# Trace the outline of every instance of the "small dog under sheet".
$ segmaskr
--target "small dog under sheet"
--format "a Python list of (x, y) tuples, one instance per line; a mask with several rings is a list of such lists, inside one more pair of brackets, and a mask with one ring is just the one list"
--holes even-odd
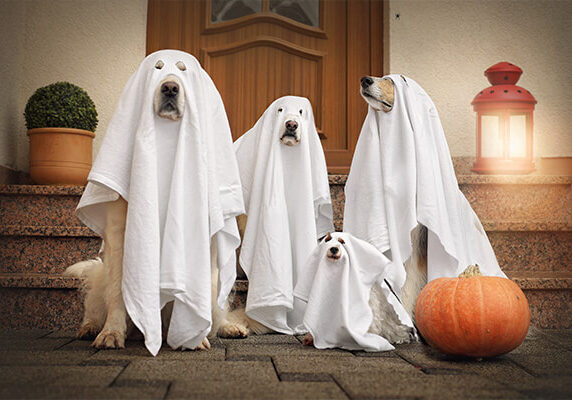
[[(372, 245), (347, 233), (334, 233), (328, 235), (312, 253), (294, 290), (294, 295), (307, 303), (303, 323), (312, 336), (314, 345), (320, 349), (338, 347), (350, 350), (385, 351), (395, 349), (390, 343), (406, 343), (415, 339), (415, 332), (412, 322), (407, 313), (384, 281), (392, 262)], [(370, 296), (374, 285), (378, 286), (377, 295)], [(381, 307), (370, 300), (386, 303)]]

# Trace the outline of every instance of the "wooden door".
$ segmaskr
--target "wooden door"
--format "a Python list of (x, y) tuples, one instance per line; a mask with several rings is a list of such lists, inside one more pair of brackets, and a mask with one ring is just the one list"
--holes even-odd
[(213, 79), (223, 99), (229, 119), (234, 139), (250, 129), (270, 103), (278, 97), (290, 94), (309, 98), (313, 106), (316, 123), (325, 151), (329, 173), (347, 173), (367, 107), (359, 94), (359, 78), (364, 75), (383, 76), (382, 43), (383, 2), (376, 0), (353, 0), (349, 1), (319, 0), (149, 0), (147, 34), (147, 53), (166, 48), (180, 49), (195, 55)]

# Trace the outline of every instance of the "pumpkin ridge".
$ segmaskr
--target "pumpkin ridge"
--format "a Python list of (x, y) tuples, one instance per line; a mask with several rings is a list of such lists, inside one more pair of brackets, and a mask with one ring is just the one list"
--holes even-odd
[[(456, 306), (457, 304), (457, 292), (460, 280), (456, 279), (454, 283), (455, 283), (451, 297), (452, 298), (452, 302), (451, 306), (452, 310), (451, 315), (451, 323), (453, 330), (453, 332), (458, 332), (459, 328), (459, 324)], [(448, 351), (456, 351), (453, 349), (448, 349)], [(463, 348), (465, 344), (463, 342)]]
[(480, 330), (478, 352), (482, 354), (485, 350), (486, 340), (486, 322), (487, 324), (485, 313), (485, 306), (483, 286), (483, 281), (480, 279), (474, 279), (474, 280), (478, 286), (478, 288), (480, 295), (480, 303), (479, 301), (480, 309)]
[[(505, 315), (515, 315), (515, 308), (513, 303), (510, 289), (507, 284), (511, 282), (507, 280), (496, 280), (499, 293), (503, 293), (504, 300), (504, 304), (506, 304), (507, 308), (505, 311)], [(507, 346), (507, 343), (512, 343), (515, 341), (514, 334), (514, 329), (510, 330), (510, 324), (506, 323), (503, 326), (503, 330), (502, 335), (496, 335), (499, 336), (496, 347), (503, 349)], [(495, 352), (499, 351), (495, 348)]]
[[(523, 315), (523, 313), (527, 315), (527, 319), (523, 318), (518, 322), (521, 327), (519, 330), (513, 330), (512, 333), (509, 343), (521, 343), (526, 336), (530, 322), (529, 306), (525, 295), (521, 292), (519, 286), (509, 279), (503, 282), (503, 286), (506, 293), (506, 296), (511, 305), (511, 310), (514, 315)], [(524, 301), (520, 301), (519, 294), (518, 295), (519, 290)], [(525, 325), (527, 329), (524, 329)]]
[(447, 283), (447, 278), (439, 278), (428, 283), (424, 288), (428, 289), (421, 292), (416, 304), (415, 317), (419, 330), (424, 337), (430, 344), (436, 346), (432, 339), (435, 335), (436, 331), (440, 329), (440, 327), (433, 326), (427, 321), (434, 321), (435, 308), (434, 299), (443, 285)]
[[(442, 338), (443, 334), (444, 327), (448, 323), (440, 317), (440, 308), (435, 300), (443, 295), (443, 290), (446, 290), (450, 282), (450, 278), (442, 278), (442, 280), (438, 286), (434, 289), (435, 296), (430, 296), (430, 305), (429, 309), (431, 310), (430, 318), (434, 321), (435, 320), (440, 322), (434, 326), (429, 325), (428, 329), (430, 332), (429, 336), (432, 337), (438, 336)], [(446, 348), (449, 346), (445, 346)]]

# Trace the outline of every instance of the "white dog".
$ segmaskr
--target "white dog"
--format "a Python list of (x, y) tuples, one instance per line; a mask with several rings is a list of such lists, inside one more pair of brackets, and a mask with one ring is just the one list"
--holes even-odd
[[(405, 309), (414, 320), (414, 310), (417, 298), (422, 289), (427, 283), (427, 228), (422, 225), (418, 225), (411, 233), (411, 238), (413, 251), (411, 257), (405, 262), (406, 280), (402, 290), (401, 300)], [(390, 112), (393, 108), (395, 99), (394, 84), (392, 80), (388, 78), (383, 78), (366, 76), (361, 78), (361, 82), (360, 94), (367, 103), (377, 111)], [(375, 306), (376, 302), (372, 304), (374, 311), (374, 317), (384, 311)]]
[(246, 308), (240, 308), (229, 315), (230, 319), (257, 334), (273, 331), (289, 334), (302, 332), (303, 305), (293, 295), (293, 289), (308, 257), (320, 239), (333, 229), (331, 198), (324, 153), (315, 125), (311, 103), (306, 97), (284, 96), (273, 101), (252, 128), (234, 143), (248, 218), (239, 218), (239, 228), (242, 238), (239, 261), (249, 280), (249, 287)]
[[(66, 275), (84, 278), (85, 299), (84, 303), (85, 309), (82, 323), (78, 333), (79, 338), (95, 338), (92, 345), (97, 348), (124, 348), (126, 336), (135, 337), (138, 331), (129, 319), (123, 295), (122, 283), (124, 272), (124, 245), (126, 238), (126, 224), (129, 204), (121, 195), (115, 200), (106, 203), (102, 250), (98, 259), (81, 262), (71, 266), (65, 271)], [(172, 68), (173, 73), (168, 75), (157, 84), (152, 97), (153, 113), (164, 120), (161, 124), (174, 124), (181, 121), (186, 112), (193, 109), (185, 106), (186, 99), (185, 88), (176, 74), (185, 73), (190, 61), (195, 71), (200, 70), (196, 79), (208, 80), (205, 91), (210, 89), (211, 81), (203, 77), (204, 73), (194, 58), (186, 53), (174, 51), (165, 51), (148, 56), (145, 62), (151, 57), (164, 57), (157, 62), (153, 61), (155, 70), (161, 70), (165, 65), (164, 60), (175, 57), (186, 60), (187, 66), (182, 60), (164, 69)], [(218, 279), (217, 240), (214, 234), (210, 243), (212, 316), (212, 327), (209, 336), (218, 334), (224, 337), (242, 337), (246, 335), (245, 329), (239, 325), (229, 323), (225, 317), (226, 311), (217, 306), (217, 285)], [(168, 326), (169, 315), (172, 310), (172, 302), (162, 309), (163, 330)], [(206, 336), (196, 348), (205, 350), (211, 347)], [(229, 134), (228, 147), (232, 153)], [(155, 76), (151, 70), (146, 76)]]
[[(368, 332), (381, 336), (391, 344), (401, 344), (413, 342), (417, 340), (417, 335), (415, 329), (411, 326), (411, 322), (405, 314), (404, 307), (394, 300), (395, 306), (389, 302), (388, 297), (396, 298), (394, 293), (390, 293), (391, 289), (386, 279), (384, 281), (387, 286), (385, 295), (380, 283), (374, 283), (371, 289), (368, 304), (372, 311), (373, 318), (369, 327)], [(327, 247), (326, 257), (332, 263), (338, 262), (342, 258), (342, 254), (348, 254), (348, 252), (342, 248), (347, 246), (341, 232), (334, 234), (328, 234), (324, 241)], [(314, 345), (314, 339), (309, 332), (304, 338), (302, 342), (303, 345)], [(356, 303), (351, 303), (355, 307), (353, 315), (348, 315), (348, 319), (360, 314)], [(346, 240), (353, 240), (354, 246), (359, 240), (348, 235)], [(366, 264), (378, 266), (369, 259)], [(374, 253), (378, 254), (377, 250), (370, 245)], [(401, 314), (402, 321), (396, 310), (396, 306)], [(361, 256), (368, 253), (363, 249)], [(359, 262), (358, 259), (354, 259), (354, 263)], [(330, 315), (324, 318), (334, 318)], [(384, 258), (379, 254), (380, 260)], [(350, 263), (347, 259), (343, 262)], [(379, 268), (384, 267), (380, 263)], [(341, 294), (336, 292), (336, 296)]]
[(476, 264), (486, 269), (485, 275), (504, 276), (481, 222), (460, 190), (443, 128), (435, 104), (419, 84), (409, 77), (395, 74), (380, 78), (366, 76), (361, 79), (361, 94), (370, 106), (364, 122), (346, 185), (346, 201), (344, 213), (344, 229), (374, 245), (393, 262), (391, 282), (400, 294), (403, 305), (413, 318), (417, 296), (428, 281), (441, 277), (456, 277), (469, 266)]

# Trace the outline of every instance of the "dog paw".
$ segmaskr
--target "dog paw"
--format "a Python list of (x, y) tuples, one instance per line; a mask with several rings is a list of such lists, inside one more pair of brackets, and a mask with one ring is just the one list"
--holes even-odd
[(92, 344), (92, 346), (98, 349), (121, 349), (125, 347), (125, 334), (117, 331), (101, 331)]
[(234, 323), (226, 323), (220, 327), (218, 332), (218, 336), (222, 338), (245, 338), (248, 336), (249, 332), (248, 328), (240, 324)]
[(313, 336), (309, 333), (307, 334), (306, 334), (302, 340), (302, 345), (305, 346), (312, 346), (314, 345), (314, 341)]
[(99, 333), (101, 329), (101, 327), (91, 322), (87, 322), (81, 326), (76, 336), (77, 339), (86, 340), (92, 340), (96, 338)]
[(391, 343), (396, 344), (405, 344), (417, 342), (417, 337), (415, 329), (410, 327), (402, 326), (395, 334)]
[(194, 349), (197, 351), (205, 351), (211, 349), (211, 346), (209, 341), (208, 338), (205, 337), (202, 341), (203, 342)]

